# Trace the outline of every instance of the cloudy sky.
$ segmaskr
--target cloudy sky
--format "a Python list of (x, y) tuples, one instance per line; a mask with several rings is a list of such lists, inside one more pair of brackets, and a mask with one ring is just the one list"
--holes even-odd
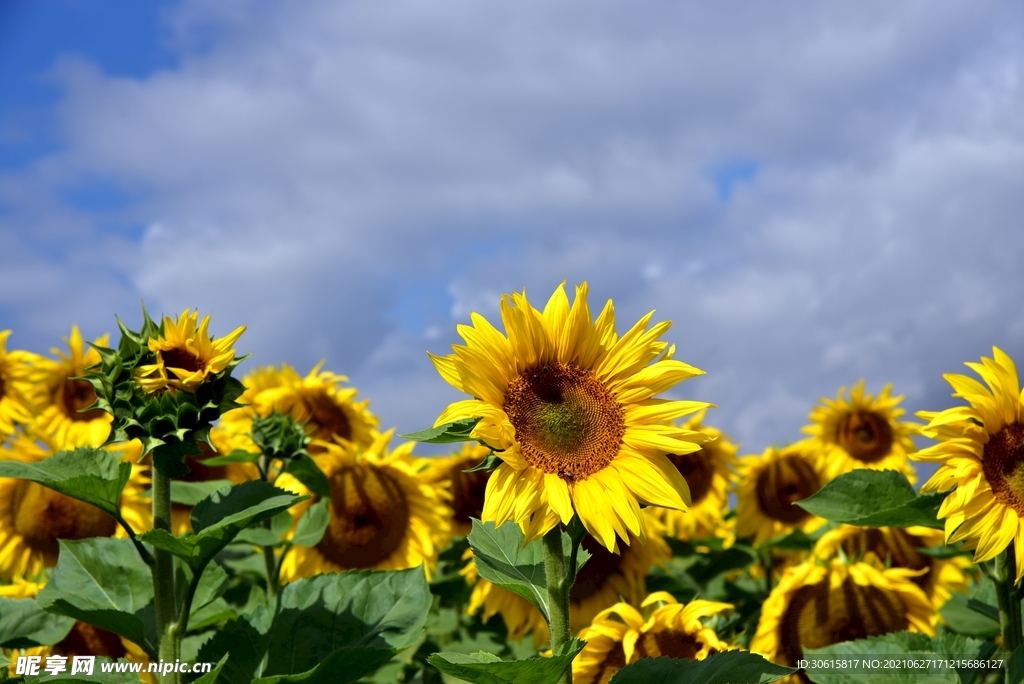
[(141, 299), (152, 311), (175, 312), (190, 306), (214, 314), (214, 333), (249, 325), (240, 345), (259, 364), (288, 362), (305, 371), (319, 360), (352, 378), (385, 423), (405, 432), (426, 426), (457, 393), (438, 377), (424, 352), (445, 353), (471, 310), (495, 317), (500, 294), (523, 289), (540, 305), (559, 282), (590, 281), (594, 309), (613, 297), (623, 327), (651, 309), (670, 321), (679, 357), (707, 371), (672, 394), (719, 404), (709, 420), (734, 433), (748, 452), (795, 439), (816, 399), (864, 377), (874, 391), (891, 381), (911, 411), (947, 407), (950, 391), (940, 376), (999, 347), (1024, 360), (1024, 83), (1024, 14), (1009, 2), (626, 2), (260, 1), (8, 0), (0, 6), (0, 327), (15, 329), (9, 345), (45, 352), (77, 322), (89, 337), (115, 329), (114, 314), (136, 323)]

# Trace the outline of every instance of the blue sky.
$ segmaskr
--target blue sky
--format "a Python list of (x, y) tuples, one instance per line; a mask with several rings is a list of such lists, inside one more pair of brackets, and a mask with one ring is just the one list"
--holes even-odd
[(950, 391), (941, 377), (998, 346), (1022, 360), (1024, 160), (1022, 17), (1005, 3), (868, 2), (809, 6), (801, 2), (651, 3), (642, 9), (611, 2), (352, 2), (41, 0), (0, 4), (0, 326), (14, 328), (10, 345), (46, 352), (77, 322), (90, 337), (114, 330), (114, 314), (137, 321), (141, 299), (153, 311), (176, 312), (188, 306), (213, 313), (215, 332), (250, 325), (241, 345), (256, 364), (290, 362), (305, 371), (323, 357), (330, 369), (349, 375), (387, 424), (405, 432), (427, 425), (456, 394), (439, 379), (424, 352), (445, 352), (472, 310), (494, 317), (500, 293), (524, 289), (540, 304), (559, 282), (589, 281), (595, 309), (611, 296), (624, 327), (651, 309), (671, 321), (680, 357), (708, 372), (674, 393), (719, 404), (709, 418), (754, 450), (796, 439), (814, 402), (863, 377), (872, 391), (891, 381), (910, 411), (947, 407)]

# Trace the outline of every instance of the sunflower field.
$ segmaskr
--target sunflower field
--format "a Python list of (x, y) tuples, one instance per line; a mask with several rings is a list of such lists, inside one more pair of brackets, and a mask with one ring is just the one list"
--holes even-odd
[[(457, 330), (465, 343), (431, 359), (442, 378), (467, 396), (445, 408), (432, 427), (401, 436), (385, 429), (345, 377), (317, 366), (304, 375), (287, 365), (259, 367), (236, 378), (243, 327), (216, 339), (195, 311), (153, 321), (146, 312), (137, 332), (118, 321), (119, 339), (84, 340), (77, 328), (48, 356), (8, 348), (9, 330), (0, 334), (0, 681), (280, 684), (296, 682), (577, 684), (941, 682), (971, 684), (1024, 682), (1020, 581), (1024, 570), (1024, 398), (1013, 361), (1000, 350), (967, 365), (975, 375), (945, 375), (954, 392), (950, 406), (909, 419), (889, 386), (871, 395), (862, 381), (811, 408), (807, 426), (788, 443), (749, 453), (714, 425), (713, 405), (660, 396), (703, 372), (676, 358), (667, 322), (652, 322), (653, 312), (628, 327), (617, 325), (611, 300), (594, 316), (583, 283), (571, 299), (560, 285), (540, 310), (518, 293), (501, 298), (501, 330), (478, 313)], [(421, 442), (451, 445), (447, 457), (416, 454)], [(918, 484), (913, 461), (937, 464), (929, 481)]]

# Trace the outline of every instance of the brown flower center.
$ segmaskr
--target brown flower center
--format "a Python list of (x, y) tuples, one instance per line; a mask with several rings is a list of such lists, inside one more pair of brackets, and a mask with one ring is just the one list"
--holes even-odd
[[(307, 430), (312, 430), (311, 435), (314, 439), (333, 441), (334, 437), (338, 437), (348, 440), (352, 439), (352, 429), (350, 420), (328, 393), (318, 393), (305, 398), (309, 411)], [(310, 451), (314, 453), (324, 450), (323, 448), (314, 446)]]
[(449, 475), (451, 483), (452, 503), (455, 522), (465, 526), (471, 525), (471, 518), (480, 518), (484, 502), (486, 486), (490, 473), (487, 471), (463, 472), (464, 468), (468, 466), (466, 462), (456, 463)]
[(848, 557), (858, 559), (870, 552), (874, 553), (880, 561), (894, 567), (930, 571), (910, 579), (930, 596), (934, 584), (932, 577), (934, 573), (930, 572), (934, 563), (933, 559), (917, 550), (926, 544), (922, 539), (899, 528), (889, 528), (885, 530), (877, 528), (859, 528), (857, 532), (843, 541), (841, 547)]
[(176, 348), (159, 352), (165, 368), (176, 368), (186, 370), (190, 372), (195, 372), (203, 370), (204, 366), (203, 361), (196, 355), (185, 349)]
[(4, 398), (6, 391), (6, 382), (2, 375), (0, 375), (0, 399)]
[(869, 411), (853, 411), (843, 416), (837, 427), (836, 441), (850, 456), (864, 463), (875, 463), (889, 454), (893, 443), (893, 432), (890, 424), (882, 415)]
[(820, 490), (820, 480), (813, 466), (800, 456), (790, 455), (773, 460), (758, 476), (756, 490), (758, 504), (762, 512), (770, 518), (789, 524), (797, 523), (810, 514), (803, 509), (793, 504), (807, 497)]
[(115, 634), (80, 621), (77, 621), (65, 638), (54, 647), (54, 652), (70, 658), (74, 656), (105, 656), (113, 659), (124, 658), (127, 653), (119, 637)]
[(85, 422), (99, 419), (107, 415), (104, 411), (97, 409), (86, 411), (81, 411), (96, 402), (96, 393), (91, 384), (84, 380), (77, 380), (65, 379), (58, 387), (55, 400), (63, 409), (64, 414), (72, 420)]
[(991, 436), (983, 451), (982, 463), (983, 473), (997, 500), (1004, 505), (1015, 510), (1019, 514), (1024, 515), (1024, 424), (1016, 423), (1006, 426), (996, 434)]
[(669, 454), (668, 458), (683, 476), (689, 487), (691, 498), (691, 505), (696, 505), (706, 497), (710, 490), (713, 472), (710, 460), (711, 455), (707, 450), (707, 446), (699, 451), (683, 455)]
[(803, 587), (794, 594), (780, 621), (780, 654), (787, 664), (793, 664), (803, 657), (804, 649), (815, 649), (841, 642), (869, 637), (907, 629), (909, 624), (904, 606), (895, 592), (872, 586), (857, 585), (848, 577), (838, 588), (830, 589), (829, 577), (825, 577), (820, 583)]
[(679, 632), (675, 630), (663, 630), (656, 632), (645, 632), (636, 643), (636, 650), (640, 658), (666, 656), (678, 659), (694, 660), (701, 647), (693, 635)]
[(52, 566), (56, 563), (58, 551), (58, 539), (73, 540), (91, 537), (110, 537), (116, 532), (117, 524), (112, 517), (98, 508), (27, 480), (19, 480), (15, 486), (12, 499), (13, 527), (29, 547), (44, 554), (47, 566)]
[(403, 542), (409, 523), (409, 506), (406, 496), (395, 477), (383, 468), (358, 464), (342, 467), (330, 476), (331, 498), (331, 518), (323, 538), (316, 547), (325, 558), (344, 568), (369, 568), (388, 558)]
[(510, 383), (505, 397), (504, 410), (515, 429), (524, 456), (528, 463), (546, 473), (558, 475), (568, 482), (584, 479), (606, 467), (618, 453), (625, 430), (623, 410), (613, 395), (598, 379), (593, 371), (581, 369), (573, 365), (551, 363), (525, 372)]
[[(570, 590), (570, 601), (579, 603), (597, 593), (606, 585), (609, 578), (617, 572), (622, 562), (623, 555), (610, 552), (592, 536), (586, 535), (580, 545), (592, 555), (579, 571), (573, 585)], [(631, 542), (637, 541), (631, 537)]]
[(625, 658), (625, 654), (621, 642), (617, 642), (609, 652), (597, 670), (593, 680), (594, 684), (608, 684), (614, 676), (626, 665)]

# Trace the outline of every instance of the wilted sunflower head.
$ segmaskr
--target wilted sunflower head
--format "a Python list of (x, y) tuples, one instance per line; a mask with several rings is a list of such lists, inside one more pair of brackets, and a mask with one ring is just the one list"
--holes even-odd
[(578, 514), (586, 529), (608, 549), (615, 549), (617, 540), (644, 536), (640, 503), (683, 509), (690, 503), (686, 482), (666, 456), (694, 452), (706, 438), (703, 434), (666, 423), (709, 406), (703, 402), (659, 400), (653, 396), (702, 371), (671, 358), (674, 349), (659, 339), (669, 328), (667, 321), (648, 328), (653, 311), (620, 337), (615, 328), (613, 305), (610, 300), (595, 321), (590, 315), (586, 282), (577, 288), (572, 306), (560, 285), (541, 312), (529, 304), (524, 293), (503, 297), (500, 306), (505, 335), (477, 313), (471, 314), (472, 326), (457, 327), (466, 344), (453, 346), (453, 355), (431, 357), (443, 379), (475, 398), (450, 405), (434, 424), (439, 425), (466, 418), (480, 418), (471, 436), (493, 448), (503, 461), (488, 480), (483, 517), (497, 525), (515, 519), (530, 541)]
[(891, 396), (892, 384), (886, 385), (877, 398), (865, 392), (865, 383), (863, 379), (852, 386), (847, 399), (845, 386), (839, 389), (835, 401), (822, 396), (821, 403), (810, 412), (811, 425), (802, 428), (817, 445), (822, 458), (822, 465), (829, 479), (858, 468), (899, 470), (911, 480), (915, 479), (914, 469), (907, 456), (917, 450), (910, 436), (918, 432), (919, 424), (897, 420), (906, 412), (897, 405), (904, 399), (903, 395)]
[(573, 681), (577, 684), (607, 684), (620, 669), (642, 658), (666, 656), (679, 659), (702, 660), (711, 654), (732, 648), (721, 641), (713, 629), (704, 625), (702, 620), (732, 608), (731, 604), (699, 600), (682, 605), (668, 592), (655, 592), (641, 602), (644, 608), (661, 603), (646, 620), (638, 610), (628, 603), (620, 602), (596, 615), (591, 625), (581, 631), (580, 638), (588, 643), (573, 662)]
[(970, 376), (951, 374), (943, 375), (956, 392), (952, 396), (965, 399), (970, 406), (958, 406), (939, 412), (919, 412), (917, 416), (930, 422), (920, 432), (939, 443), (910, 456), (916, 460), (940, 463), (934, 475), (923, 485), (922, 492), (947, 491), (956, 487), (945, 499), (937, 514), (945, 520), (946, 543), (964, 542), (963, 548), (975, 549), (974, 561), (979, 563), (992, 559), (1014, 541), (1017, 581), (1024, 577), (1024, 527), (1020, 523), (1024, 510), (1024, 403), (1021, 397), (1017, 371), (1013, 360), (1000, 349), (993, 347), (993, 358), (981, 357), (981, 363), (966, 363), (985, 381), (986, 387)]
[[(100, 354), (94, 349), (86, 346), (78, 327), (72, 326), (71, 335), (65, 339), (68, 346), (68, 352), (55, 348), (50, 352), (57, 356), (57, 360), (42, 359), (36, 366), (33, 375), (33, 381), (46, 388), (45, 403), (37, 408), (38, 414), (33, 424), (34, 431), (47, 437), (62, 448), (77, 446), (99, 446), (105, 442), (109, 434), (112, 415), (100, 409), (85, 410), (96, 402), (97, 396), (92, 384), (83, 378), (87, 369), (101, 363)], [(106, 347), (109, 343), (109, 335), (103, 335), (95, 340), (96, 345)]]
[(162, 334), (149, 340), (148, 349), (156, 355), (155, 363), (140, 366), (136, 372), (136, 380), (145, 391), (150, 394), (170, 389), (191, 392), (210, 377), (224, 371), (235, 358), (234, 344), (246, 329), (245, 325), (238, 327), (227, 336), (215, 340), (208, 335), (210, 316), (206, 315), (198, 325), (198, 311), (192, 312), (187, 308), (173, 321), (168, 317), (164, 318)]
[(824, 520), (807, 512), (795, 503), (815, 493), (827, 482), (819, 467), (819, 460), (807, 440), (781, 448), (769, 447), (760, 455), (749, 455), (740, 459), (736, 533), (738, 537), (754, 537), (756, 544), (761, 544), (798, 528), (810, 532), (824, 524)]
[[(793, 666), (803, 657), (805, 649), (815, 649), (841, 642), (905, 630), (934, 634), (937, 614), (922, 589), (911, 580), (921, 572), (905, 568), (879, 568), (875, 564), (836, 557), (826, 564), (820, 564), (814, 557), (797, 566), (788, 568), (763, 605), (760, 620), (749, 649), (778, 663)], [(801, 671), (797, 677), (806, 683)]]
[[(322, 442), (325, 450), (312, 456), (329, 481), (331, 494), (328, 510), (330, 519), (322, 540), (313, 548), (295, 548), (287, 555), (280, 574), (285, 581), (320, 573), (353, 569), (404, 569), (424, 564), (428, 574), (436, 563), (438, 550), (451, 539), (451, 513), (446, 503), (447, 496), (440, 487), (423, 476), (417, 459), (411, 456), (413, 443), (405, 443), (392, 450), (387, 449), (393, 430), (382, 434), (368, 448), (363, 449), (350, 442)], [(302, 494), (311, 493), (289, 473), (278, 477), (277, 485)], [(297, 525), (300, 518), (321, 497), (316, 496), (292, 509)]]

